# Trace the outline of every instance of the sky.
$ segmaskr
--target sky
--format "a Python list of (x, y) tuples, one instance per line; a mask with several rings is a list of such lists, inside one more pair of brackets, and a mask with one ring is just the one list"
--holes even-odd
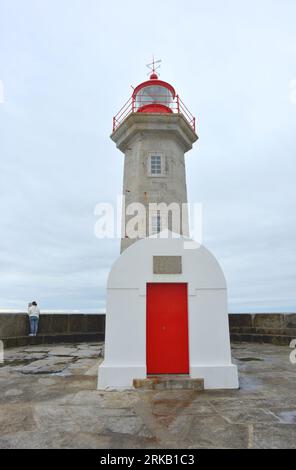
[(104, 309), (106, 282), (111, 265), (119, 255), (119, 240), (99, 240), (94, 234), (96, 203), (114, 202), (122, 190), (123, 156), (110, 139), (113, 116), (130, 96), (134, 86), (147, 79), (147, 65), (153, 55), (162, 61), (160, 78), (171, 83), (197, 119), (198, 141), (186, 156), (188, 201), (203, 203), (203, 242), (216, 256), (224, 271), (228, 287), (230, 312), (296, 312), (296, 187), (295, 182), (296, 132), (296, 4), (294, 0), (223, 0), (186, 0), (114, 1), (91, 0), (0, 0), (0, 309), (25, 309), (29, 300), (37, 300), (41, 309), (93, 311)]

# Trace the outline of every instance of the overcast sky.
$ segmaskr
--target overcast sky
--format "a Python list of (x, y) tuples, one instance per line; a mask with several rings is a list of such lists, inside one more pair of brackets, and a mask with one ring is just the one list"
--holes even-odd
[(229, 308), (230, 312), (296, 311), (296, 220), (295, 158), (296, 154), (296, 2), (292, 0), (207, 0), (150, 0), (146, 2), (131, 0), (106, 2), (102, 0), (0, 0), (0, 79), (4, 89), (4, 101), (0, 106), (0, 308), (24, 309), (28, 301), (36, 299), (43, 309), (73, 309), (88, 311), (104, 308), (106, 279), (112, 263), (119, 254), (119, 240), (97, 240), (94, 235), (94, 207), (99, 202), (113, 202), (122, 189), (123, 156), (110, 139), (112, 117), (129, 97), (133, 87), (147, 78), (146, 65), (153, 54), (162, 59), (161, 78), (171, 83), (197, 118), (199, 141), (186, 156), (188, 198), (190, 202), (202, 202), (204, 219), (203, 230), (204, 243), (216, 256), (225, 272), (229, 291)]

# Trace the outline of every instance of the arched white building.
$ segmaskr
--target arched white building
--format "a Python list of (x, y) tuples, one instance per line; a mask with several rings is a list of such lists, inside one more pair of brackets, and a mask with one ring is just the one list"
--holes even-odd
[(215, 389), (238, 388), (237, 366), (232, 365), (229, 332), (227, 305), (227, 290), (224, 275), (215, 257), (203, 246), (198, 246), (183, 237), (174, 238), (170, 236), (163, 238), (150, 237), (139, 241), (126, 249), (113, 265), (109, 276), (107, 288), (106, 341), (104, 362), (99, 366), (98, 381), (98, 389), (110, 389), (132, 388), (134, 379), (143, 379), (150, 375), (165, 374), (186, 374), (192, 378), (204, 378), (205, 389)]

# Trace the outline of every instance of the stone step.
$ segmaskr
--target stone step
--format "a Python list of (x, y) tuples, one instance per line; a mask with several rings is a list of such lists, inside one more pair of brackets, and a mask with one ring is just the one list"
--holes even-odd
[(198, 378), (194, 378), (194, 379), (187, 375), (152, 375), (154, 376), (149, 376), (145, 379), (134, 379), (133, 384), (134, 388), (138, 389), (153, 390), (187, 390), (204, 391), (204, 379)]

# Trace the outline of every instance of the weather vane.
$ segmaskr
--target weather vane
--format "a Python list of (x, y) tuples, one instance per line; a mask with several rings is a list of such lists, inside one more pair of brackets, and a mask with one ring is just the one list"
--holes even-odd
[(147, 75), (151, 74), (152, 71), (152, 74), (155, 74), (158, 69), (160, 68), (162, 60), (154, 60), (154, 55), (152, 61), (152, 62), (146, 65), (147, 69), (148, 67), (150, 71)]

